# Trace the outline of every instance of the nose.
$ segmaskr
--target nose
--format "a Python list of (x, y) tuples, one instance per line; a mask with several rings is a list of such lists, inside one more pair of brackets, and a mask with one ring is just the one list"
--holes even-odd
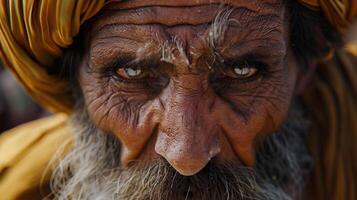
[(205, 94), (195, 91), (175, 91), (166, 104), (164, 117), (160, 125), (158, 132), (158, 136), (155, 145), (155, 149), (156, 153), (164, 157), (176, 171), (183, 175), (188, 176), (195, 174), (205, 167), (207, 163), (221, 151), (217, 125), (214, 120), (209, 111), (209, 104), (210, 98)]

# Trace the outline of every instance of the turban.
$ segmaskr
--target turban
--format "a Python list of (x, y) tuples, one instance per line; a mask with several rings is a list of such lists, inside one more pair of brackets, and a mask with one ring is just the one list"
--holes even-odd
[[(56, 67), (56, 62), (61, 56), (64, 49), (71, 45), (74, 36), (79, 33), (81, 25), (87, 20), (96, 14), (109, 0), (4, 0), (0, 0), (0, 59), (6, 68), (10, 69), (17, 78), (31, 94), (34, 99), (47, 108), (52, 111), (63, 112), (70, 112), (73, 102), (70, 88), (67, 82), (54, 75), (50, 75), (49, 71)], [(357, 14), (357, 2), (353, 0), (298, 0), (304, 5), (312, 9), (321, 10), (335, 27), (339, 30), (343, 30), (350, 24), (352, 20)]]

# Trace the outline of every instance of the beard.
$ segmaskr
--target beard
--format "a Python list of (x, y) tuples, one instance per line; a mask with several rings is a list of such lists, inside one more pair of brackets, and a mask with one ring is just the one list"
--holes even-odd
[(305, 141), (307, 124), (300, 106), (296, 103), (292, 105), (288, 117), (278, 132), (266, 137), (261, 143), (256, 145), (256, 162), (253, 168), (245, 167), (237, 163), (226, 163), (218, 162), (214, 159), (200, 172), (192, 176), (182, 176), (163, 159), (158, 159), (149, 163), (141, 162), (134, 163), (131, 167), (125, 169), (120, 166), (120, 142), (113, 135), (103, 132), (94, 126), (82, 102), (75, 109), (71, 119), (71, 124), (74, 129), (74, 137), (73, 148), (64, 158), (60, 159), (52, 176), (51, 188), (53, 192), (51, 198), (62, 200), (68, 199), (99, 200), (211, 200), (243, 200), (248, 199), (279, 200), (298, 199), (302, 198), (304, 182), (312, 166), (310, 157), (307, 151)]

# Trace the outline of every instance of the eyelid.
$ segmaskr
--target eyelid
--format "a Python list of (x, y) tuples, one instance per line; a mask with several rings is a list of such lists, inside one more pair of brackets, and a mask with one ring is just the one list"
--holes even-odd
[[(258, 56), (254, 55), (254, 56), (247, 55), (249, 56), (244, 56), (236, 58), (231, 59), (227, 59), (222, 62), (214, 66), (216, 73), (213, 73), (219, 77), (220, 77), (221, 81), (235, 83), (239, 83), (248, 82), (262, 78), (268, 77), (270, 74), (271, 68), (270, 64), (267, 64), (270, 62), (266, 62)], [(252, 76), (246, 77), (235, 77), (235, 76), (233, 71), (235, 67), (242, 67), (240, 68), (248, 67), (255, 68), (257, 71)]]
[(118, 69), (123, 68), (129, 67), (132, 68), (137, 68), (139, 67), (145, 70), (147, 70), (153, 68), (157, 66), (157, 64), (154, 59), (150, 59), (138, 61), (132, 56), (124, 56), (116, 58), (114, 61), (109, 62), (106, 64), (100, 67), (102, 71), (103, 74), (106, 74), (113, 75)]
[(127, 56), (122, 56), (124, 57), (115, 58), (117, 59), (108, 62), (98, 67), (104, 72), (111, 71), (119, 68), (119, 66), (126, 66), (135, 58)]
[(250, 64), (259, 65), (260, 69), (261, 68), (265, 67), (264, 68), (268, 67), (266, 63), (266, 59), (265, 56), (263, 56), (256, 54), (248, 54), (241, 56), (237, 58), (229, 59), (225, 60), (224, 63), (227, 66), (233, 66), (239, 64), (246, 64), (244, 63)]

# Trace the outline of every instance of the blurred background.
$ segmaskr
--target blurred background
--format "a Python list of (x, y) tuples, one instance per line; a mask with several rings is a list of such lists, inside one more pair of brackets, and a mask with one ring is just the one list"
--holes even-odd
[(34, 102), (31, 98), (17, 82), (13, 76), (10, 72), (6, 71), (0, 62), (0, 133), (6, 130), (16, 126), (23, 123), (39, 118), (43, 116), (48, 115), (48, 113), (42, 109), (39, 105)]

